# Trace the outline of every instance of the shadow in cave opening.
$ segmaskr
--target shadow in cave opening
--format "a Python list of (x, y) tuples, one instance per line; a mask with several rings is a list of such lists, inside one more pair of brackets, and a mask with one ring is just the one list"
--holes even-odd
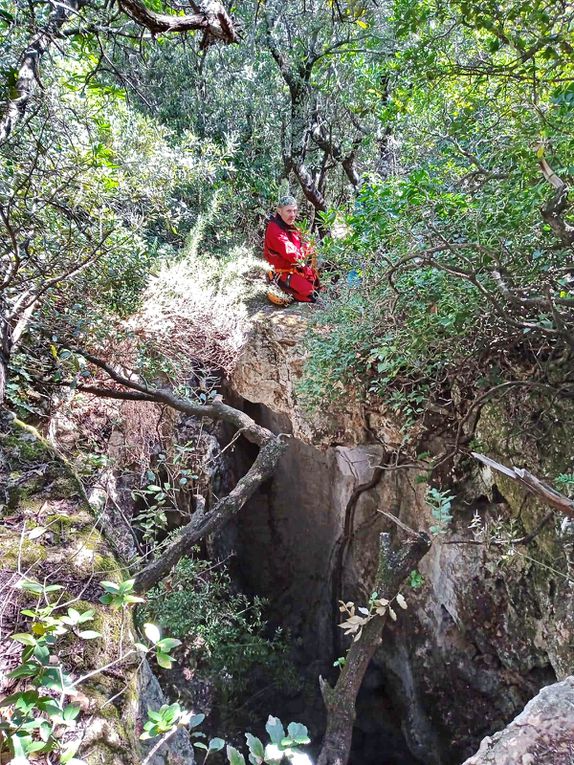
[(401, 729), (401, 711), (393, 702), (393, 697), (383, 683), (379, 672), (371, 667), (367, 672), (364, 682), (357, 699), (356, 708), (356, 722), (354, 727), (350, 760), (348, 765), (428, 765), (424, 761), (415, 757), (409, 749)]

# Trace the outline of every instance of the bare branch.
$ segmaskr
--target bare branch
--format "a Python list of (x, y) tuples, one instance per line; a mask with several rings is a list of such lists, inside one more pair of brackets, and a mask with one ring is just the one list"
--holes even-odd
[[(574, 247), (574, 226), (568, 223), (564, 220), (563, 215), (568, 207), (568, 187), (564, 181), (558, 176), (542, 156), (539, 160), (539, 165), (542, 173), (545, 179), (556, 191), (552, 197), (541, 209), (541, 215), (544, 220), (550, 227), (561, 243), (567, 247)], [(537, 148), (541, 152), (541, 146)]]
[(499, 472), (524, 486), (528, 491), (536, 496), (545, 503), (550, 505), (569, 517), (574, 519), (574, 501), (557, 491), (552, 487), (539, 479), (527, 470), (514, 467), (509, 468), (494, 460), (485, 456), (475, 452), (471, 452), (473, 457), (488, 467)]
[[(333, 689), (320, 677), (321, 690), (327, 711), (327, 726), (318, 760), (316, 765), (345, 765), (348, 761), (351, 743), (351, 738), (355, 717), (355, 705), (357, 696), (370, 660), (381, 642), (382, 630), (386, 621), (386, 616), (374, 616), (363, 628), (361, 636), (350, 645), (345, 664)], [(390, 535), (386, 533), (380, 534), (379, 566), (374, 586), (379, 598), (390, 601), (396, 596), (403, 581), (430, 549), (431, 541), (425, 533), (412, 532), (397, 550), (392, 548)]]
[(164, 33), (179, 33), (194, 30), (200, 30), (205, 33), (201, 45), (205, 47), (218, 40), (227, 43), (238, 43), (239, 39), (231, 19), (223, 5), (215, 0), (204, 0), (200, 5), (200, 10), (196, 13), (183, 16), (160, 14), (150, 10), (140, 0), (120, 0), (120, 6), (127, 15), (139, 24), (150, 30), (153, 34)]
[(263, 445), (253, 465), (228, 495), (220, 500), (209, 513), (195, 513), (190, 522), (181, 531), (178, 537), (159, 558), (151, 563), (136, 576), (134, 588), (137, 592), (146, 592), (168, 574), (177, 563), (198, 541), (222, 528), (232, 515), (236, 514), (264, 481), (272, 475), (286, 447), (286, 443), (281, 436), (275, 436), (267, 430), (267, 441)]

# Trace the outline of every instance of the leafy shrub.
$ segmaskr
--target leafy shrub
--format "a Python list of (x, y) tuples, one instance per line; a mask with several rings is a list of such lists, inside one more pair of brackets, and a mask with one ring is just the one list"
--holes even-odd
[(184, 642), (187, 649), (191, 649), (199, 671), (214, 682), (223, 706), (230, 709), (240, 698), (244, 702), (257, 688), (258, 681), (264, 676), (266, 684), (288, 690), (295, 688), (296, 680), (288, 660), (288, 645), (286, 636), (278, 629), (271, 637), (267, 637), (267, 626), (263, 615), (264, 601), (257, 597), (250, 601), (245, 595), (233, 591), (229, 574), (223, 567), (218, 569), (206, 561), (183, 558), (166, 581), (162, 582), (148, 594), (147, 602), (141, 609), (146, 620), (158, 622), (172, 635)]

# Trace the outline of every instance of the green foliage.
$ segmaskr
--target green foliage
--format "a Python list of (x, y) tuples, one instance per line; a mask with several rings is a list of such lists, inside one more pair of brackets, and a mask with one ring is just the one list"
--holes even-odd
[(408, 585), (414, 590), (420, 589), (424, 584), (425, 579), (423, 575), (416, 569), (411, 571), (408, 578)]
[[(286, 759), (290, 762), (301, 754), (300, 746), (310, 743), (307, 727), (297, 722), (288, 723), (287, 734), (280, 719), (269, 715), (266, 725), (266, 730), (270, 738), (270, 743), (266, 745), (257, 737), (246, 731), (245, 736), (249, 753), (248, 757), (251, 765), (278, 765)], [(179, 727), (194, 728), (204, 721), (204, 714), (193, 715), (183, 709), (178, 703), (169, 705), (164, 705), (157, 711), (148, 710), (148, 719), (144, 724), (144, 730), (140, 737), (144, 740), (160, 736), (167, 736)], [(207, 744), (200, 741), (193, 742), (196, 748), (205, 752), (203, 763), (205, 763), (211, 753), (226, 749), (227, 762), (231, 765), (245, 765), (245, 757), (238, 749), (220, 738), (212, 738)], [(194, 732), (191, 737), (205, 737), (202, 732)]]
[(234, 592), (229, 575), (223, 568), (219, 569), (205, 561), (183, 558), (166, 581), (148, 593), (147, 601), (141, 610), (145, 619), (161, 624), (166, 630), (192, 649), (193, 659), (200, 671), (213, 680), (219, 693), (221, 706), (233, 711), (233, 706), (240, 698), (244, 701), (257, 687), (262, 672), (265, 676), (265, 682), (282, 687), (291, 687), (296, 683), (287, 656), (288, 645), (280, 629), (270, 638), (266, 636), (267, 629), (263, 614), (264, 601), (256, 597), (252, 602), (245, 596)]
[(139, 738), (145, 740), (169, 733), (175, 728), (180, 726), (192, 728), (201, 724), (205, 720), (205, 715), (201, 714), (192, 715), (192, 714), (183, 710), (179, 703), (174, 703), (169, 705), (165, 704), (157, 711), (147, 709), (148, 719), (144, 724), (143, 731)]
[(103, 580), (100, 584), (106, 593), (99, 598), (101, 602), (115, 609), (120, 609), (138, 603), (143, 603), (144, 599), (134, 594), (134, 585), (135, 579), (131, 579), (118, 583)]
[(569, 473), (567, 474), (560, 474), (555, 477), (555, 482), (559, 490), (564, 493), (571, 498), (574, 497), (574, 474)]
[[(143, 540), (150, 550), (155, 548), (157, 553), (159, 539), (168, 527), (167, 511), (177, 511), (182, 504), (191, 500), (201, 468), (196, 455), (197, 444), (193, 442), (185, 444), (174, 444), (169, 455), (162, 451), (158, 456), (155, 471), (148, 468), (145, 475), (150, 482), (144, 488), (132, 490), (132, 499), (142, 499), (146, 504), (135, 520), (135, 525), (142, 533)], [(214, 391), (207, 393), (200, 393), (200, 401), (204, 402)], [(163, 480), (158, 477), (165, 476)]]
[[(429, 400), (449, 400), (453, 382), (460, 388), (475, 386), (488, 368), (498, 384), (515, 373), (509, 357), (535, 359), (555, 344), (562, 348), (572, 327), (574, 301), (569, 273), (570, 251), (540, 211), (552, 201), (554, 191), (540, 171), (543, 160), (568, 185), (574, 173), (571, 88), (572, 62), (566, 37), (572, 34), (571, 19), (565, 26), (558, 7), (552, 10), (533, 3), (478, 4), (396, 1), (388, 24), (397, 52), (378, 63), (379, 87), (364, 90), (389, 132), (389, 152), (398, 164), (383, 177), (368, 174), (354, 203), (344, 210), (330, 210), (324, 217), (329, 225), (337, 221), (345, 236), (322, 242), (323, 255), (337, 281), (331, 288), (335, 299), (316, 320), (317, 331), (309, 338), (305, 377), (301, 389), (307, 401), (316, 407), (348, 395), (379, 396), (409, 421), (422, 418)], [(348, 273), (360, 273), (360, 283), (347, 284)], [(384, 94), (379, 86), (381, 79), (388, 85)], [(561, 333), (560, 322), (569, 328)]]
[(426, 493), (425, 499), (431, 510), (432, 516), (436, 523), (429, 527), (432, 534), (437, 536), (446, 534), (453, 519), (452, 511), (452, 502), (455, 498), (447, 491), (442, 491), (433, 487), (429, 487)]
[[(30, 759), (39, 754), (55, 756), (59, 765), (86, 765), (75, 757), (83, 737), (69, 737), (76, 727), (80, 712), (80, 703), (67, 703), (67, 698), (75, 696), (77, 687), (94, 674), (106, 668), (97, 669), (75, 679), (63, 664), (62, 638), (72, 639), (90, 641), (103, 637), (99, 631), (84, 627), (96, 617), (93, 608), (81, 611), (61, 601), (62, 585), (42, 583), (24, 577), (19, 583), (19, 589), (37, 598), (36, 606), (21, 610), (22, 615), (32, 620), (29, 632), (12, 634), (10, 638), (23, 646), (20, 664), (8, 674), (9, 678), (19, 681), (19, 690), (5, 697), (0, 703), (0, 752), (6, 745), (12, 757), (11, 762), (20, 765), (29, 765)], [(177, 640), (160, 637), (158, 628), (151, 624), (146, 624), (145, 631), (151, 646), (137, 643), (123, 655), (118, 656), (108, 667), (118, 664), (136, 652), (145, 654), (155, 649), (157, 660), (171, 665), (170, 651), (181, 643)], [(133, 579), (118, 585), (111, 582), (104, 583), (105, 594), (100, 599), (105, 603), (125, 610), (140, 599), (130, 595)], [(154, 724), (145, 730), (154, 736), (165, 731), (178, 719), (178, 704), (149, 713)], [(189, 716), (185, 724), (195, 724)]]

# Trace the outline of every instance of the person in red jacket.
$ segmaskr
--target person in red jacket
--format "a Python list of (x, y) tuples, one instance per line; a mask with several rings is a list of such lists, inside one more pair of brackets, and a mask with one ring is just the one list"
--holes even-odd
[(264, 245), (264, 257), (273, 268), (274, 274), (274, 280), (279, 287), (300, 302), (316, 302), (318, 295), (319, 284), (318, 273), (305, 262), (310, 254), (308, 243), (303, 241), (301, 234), (294, 224), (298, 211), (297, 203), (294, 197), (288, 195), (281, 198), (278, 205), (276, 215), (271, 218), (266, 229)]

